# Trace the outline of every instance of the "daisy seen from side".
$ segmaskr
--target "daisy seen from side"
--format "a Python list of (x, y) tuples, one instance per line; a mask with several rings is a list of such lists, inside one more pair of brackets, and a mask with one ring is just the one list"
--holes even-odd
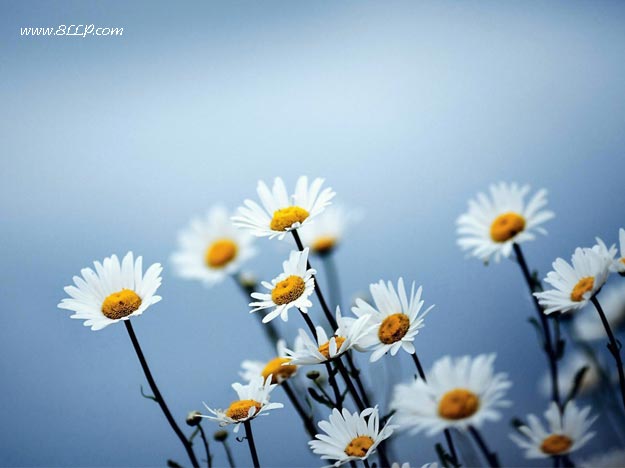
[(375, 362), (388, 352), (393, 356), (401, 349), (410, 354), (416, 353), (413, 342), (420, 329), (424, 327), (424, 318), (435, 305), (431, 305), (423, 311), (422, 289), (421, 285), (415, 292), (415, 285), (413, 281), (409, 297), (407, 294), (403, 278), (399, 278), (396, 290), (393, 283), (381, 281), (370, 285), (370, 290), (375, 307), (360, 298), (356, 298), (355, 305), (351, 310), (358, 317), (369, 316), (371, 325), (368, 335), (362, 339), (362, 347), (369, 348), (372, 352), (370, 361)]
[(271, 191), (263, 181), (258, 181), (257, 192), (261, 205), (249, 199), (244, 200), (244, 205), (238, 209), (238, 214), (232, 218), (234, 224), (256, 236), (283, 239), (288, 232), (299, 228), (309, 223), (316, 217), (321, 214), (335, 196), (335, 192), (329, 187), (323, 188), (324, 178), (315, 178), (311, 184), (306, 176), (302, 176), (297, 179), (294, 193), (289, 195), (283, 180), (279, 177), (275, 178)]

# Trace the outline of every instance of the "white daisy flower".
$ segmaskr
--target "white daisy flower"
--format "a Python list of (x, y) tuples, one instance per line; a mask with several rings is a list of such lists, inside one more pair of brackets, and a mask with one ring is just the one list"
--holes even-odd
[(307, 176), (302, 176), (297, 179), (294, 195), (289, 196), (283, 181), (280, 177), (275, 178), (272, 190), (262, 181), (258, 182), (257, 191), (262, 207), (255, 202), (248, 199), (244, 201), (244, 205), (238, 209), (239, 215), (232, 218), (235, 225), (249, 231), (256, 236), (283, 239), (288, 232), (305, 225), (321, 213), (330, 203), (335, 193), (329, 186), (321, 190), (325, 179), (317, 178), (309, 185)]
[(362, 341), (362, 346), (373, 350), (369, 361), (375, 362), (388, 352), (393, 356), (401, 349), (411, 354), (415, 353), (413, 342), (415, 337), (424, 326), (424, 317), (435, 305), (429, 306), (423, 313), (419, 313), (424, 303), (421, 299), (422, 291), (421, 285), (415, 293), (415, 282), (412, 283), (411, 292), (408, 298), (404, 285), (403, 278), (399, 278), (396, 291), (391, 281), (385, 284), (384, 281), (370, 285), (370, 292), (376, 307), (370, 305), (360, 298), (356, 298), (356, 305), (352, 308), (352, 312), (359, 317), (366, 315), (371, 317), (370, 322), (373, 326), (366, 337)]
[[(621, 281), (617, 283), (605, 285), (601, 293), (601, 306), (604, 312), (606, 318), (612, 330), (615, 331), (621, 328), (625, 325), (625, 283)], [(584, 341), (605, 340), (605, 329), (598, 314), (592, 305), (586, 307), (574, 316), (573, 329), (576, 337)]]
[(614, 244), (609, 248), (607, 246), (600, 238), (596, 237), (597, 244), (592, 248), (604, 256), (609, 265), (610, 271), (621, 274), (625, 273), (625, 229), (621, 228), (619, 230), (619, 236), (620, 252)]
[(555, 269), (547, 274), (545, 281), (555, 288), (542, 292), (534, 293), (547, 314), (555, 312), (566, 312), (579, 309), (587, 305), (590, 299), (596, 294), (606, 281), (608, 274), (608, 267), (603, 256), (595, 250), (587, 248), (577, 248), (572, 256), (571, 265), (561, 258), (556, 259), (551, 266)]
[[(583, 367), (587, 367), (578, 390), (580, 396), (587, 395), (597, 389), (601, 381), (601, 371), (595, 363), (582, 353), (577, 351), (574, 351), (566, 356), (559, 366), (558, 371), (558, 387), (562, 395), (568, 395), (572, 389), (575, 378), (577, 374)], [(546, 372), (539, 381), (539, 390), (542, 395), (548, 398), (551, 396), (551, 388), (552, 384), (550, 374)], [(603, 335), (605, 338), (605, 332), (602, 328)]]
[(587, 459), (583, 460), (577, 464), (583, 468), (610, 468), (625, 467), (625, 450), (617, 448), (614, 448), (609, 451), (597, 454)]
[(240, 423), (253, 419), (261, 415), (265, 415), (270, 411), (276, 409), (283, 408), (283, 403), (270, 403), (269, 400), (271, 391), (278, 385), (271, 383), (272, 379), (268, 378), (265, 381), (262, 376), (255, 376), (248, 384), (234, 383), (232, 387), (238, 395), (238, 400), (232, 402), (226, 410), (218, 409), (211, 409), (205, 402), (204, 405), (211, 415), (200, 415), (203, 417), (218, 422), (221, 427), (235, 423), (234, 432), (238, 432)]
[(336, 319), (338, 327), (333, 336), (328, 337), (324, 329), (318, 325), (316, 328), (316, 340), (312, 339), (303, 329), (299, 329), (300, 349), (291, 350), (287, 349), (286, 353), (291, 359), (291, 363), (299, 365), (312, 365), (324, 363), (339, 357), (346, 352), (353, 348), (359, 351), (363, 350), (360, 344), (362, 340), (368, 333), (372, 325), (369, 322), (369, 316), (364, 316), (357, 319), (341, 317), (340, 310), (337, 306), (336, 315)]
[(283, 272), (270, 283), (265, 281), (261, 282), (262, 286), (271, 292), (267, 293), (254, 292), (250, 296), (259, 301), (248, 304), (253, 308), (250, 313), (273, 308), (263, 319), (264, 324), (280, 316), (283, 321), (288, 321), (288, 311), (294, 307), (306, 313), (313, 303), (308, 299), (314, 293), (315, 281), (314, 276), (317, 270), (307, 269), (308, 255), (309, 250), (307, 248), (302, 251), (292, 251), (287, 261), (283, 262)]
[(299, 232), (303, 245), (308, 246), (313, 254), (322, 256), (333, 252), (341, 242), (348, 226), (353, 223), (359, 218), (359, 214), (353, 211), (349, 211), (340, 205), (332, 205), (327, 208), (314, 222), (302, 227)]
[(522, 435), (512, 434), (509, 436), (520, 448), (525, 449), (525, 458), (544, 458), (568, 454), (584, 446), (596, 433), (587, 431), (596, 419), (596, 417), (588, 417), (592, 407), (588, 406), (580, 411), (573, 400), (566, 405), (563, 415), (555, 402), (551, 402), (549, 407), (544, 414), (548, 424), (548, 429), (544, 428), (538, 417), (532, 414), (527, 417), (528, 425), (517, 428)]
[[(597, 243), (592, 247), (593, 250), (603, 257), (610, 271), (616, 271), (615, 267), (619, 262), (615, 258), (618, 252), (615, 244), (612, 244), (609, 248), (606, 244), (601, 238), (597, 237), (595, 239)], [(625, 267), (625, 264), (622, 265)]]
[(535, 233), (546, 234), (546, 232), (540, 225), (554, 217), (554, 213), (543, 209), (547, 205), (546, 190), (539, 190), (526, 204), (524, 200), (530, 189), (528, 185), (520, 186), (515, 183), (509, 184), (502, 182), (490, 186), (490, 197), (483, 193), (478, 193), (476, 199), (469, 200), (469, 211), (460, 216), (457, 220), (459, 238), (457, 244), (464, 250), (470, 250), (470, 254), (486, 262), (493, 257), (497, 263), (503, 257), (508, 257), (513, 249), (513, 242), (518, 244), (535, 239)]
[(327, 421), (320, 421), (318, 425), (326, 434), (316, 434), (316, 440), (309, 441), (309, 445), (314, 453), (321, 456), (325, 460), (335, 460), (334, 464), (335, 468), (347, 462), (358, 460), (364, 460), (374, 453), (381, 442), (392, 435), (394, 427), (387, 423), (380, 431), (377, 405), (375, 408), (367, 408), (359, 414), (358, 412), (350, 413), (346, 408), (341, 412), (335, 408)]
[(435, 362), (426, 382), (418, 378), (407, 384), (399, 384), (395, 386), (390, 408), (395, 410), (395, 422), (404, 429), (409, 429), (411, 433), (426, 431), (427, 435), (432, 436), (448, 428), (466, 429), (470, 425), (478, 427), (485, 421), (497, 421), (502, 416), (497, 409), (511, 405), (508, 401), (503, 400), (505, 393), (512, 386), (505, 373), (495, 373), (493, 366), (496, 354), (483, 354), (473, 358), (466, 356), (453, 360), (448, 355)]
[(242, 264), (256, 254), (253, 244), (253, 237), (243, 231), (236, 229), (230, 220), (228, 212), (224, 207), (219, 205), (210, 209), (204, 218), (193, 218), (189, 225), (178, 234), (178, 250), (170, 257), (177, 275), (183, 278), (200, 280), (205, 284), (210, 286), (222, 281), (225, 277), (239, 272)]
[(287, 355), (286, 340), (278, 340), (276, 348), (277, 352), (277, 356), (266, 362), (246, 360), (242, 362), (241, 366), (243, 370), (239, 373), (245, 381), (249, 382), (261, 375), (265, 379), (271, 378), (271, 382), (279, 384), (293, 376), (297, 373), (298, 366), (291, 363), (291, 359)]
[(132, 252), (128, 252), (120, 263), (116, 254), (104, 259), (102, 263), (94, 261), (95, 272), (90, 268), (82, 268), (81, 273), (82, 277), (73, 276), (74, 286), (68, 286), (63, 289), (71, 297), (63, 299), (58, 305), (59, 308), (74, 311), (72, 318), (85, 320), (84, 325), (89, 326), (95, 331), (122, 320), (127, 320), (134, 316), (140, 315), (152, 305), (160, 301), (161, 297), (154, 294), (161, 284), (161, 278), (162, 266), (158, 263), (153, 263), (143, 275), (142, 266), (142, 256), (137, 257), (134, 261)]

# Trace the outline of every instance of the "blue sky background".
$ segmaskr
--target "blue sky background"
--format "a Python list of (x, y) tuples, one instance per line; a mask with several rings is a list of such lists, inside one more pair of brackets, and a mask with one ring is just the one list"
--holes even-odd
[[(73, 275), (93, 260), (129, 249), (165, 266), (161, 302), (133, 323), (162, 391), (179, 421), (204, 401), (223, 407), (234, 398), (228, 385), (237, 379), (241, 359), (272, 357), (237, 288), (228, 282), (212, 289), (174, 277), (168, 259), (175, 246), (176, 232), (194, 215), (221, 201), (233, 208), (254, 193), (256, 181), (280, 175), (291, 185), (299, 174), (325, 177), (343, 203), (364, 209), (364, 217), (337, 255), (346, 296), (366, 289), (370, 282), (401, 277), (423, 284), (426, 302), (437, 304), (415, 344), (426, 367), (443, 354), (498, 352), (497, 366), (516, 383), (509, 396), (515, 403), (500, 424), (488, 424), (482, 431), (507, 465), (527, 464), (507, 436), (510, 417), (544, 410), (546, 403), (534, 387), (545, 366), (526, 318), (533, 313), (518, 267), (509, 261), (486, 268), (478, 261), (466, 260), (455, 244), (455, 218), (466, 209), (467, 199), (496, 180), (517, 181), (548, 189), (556, 218), (547, 225), (550, 235), (526, 246), (527, 260), (544, 274), (556, 256), (568, 257), (576, 246), (591, 244), (596, 234), (614, 242), (624, 218), (625, 128), (625, 4), (621, 2), (400, 2), (341, 1), (189, 2), (0, 2), (0, 135), (2, 143), (0, 313), (0, 465), (95, 466), (160, 465), (169, 457), (185, 463), (184, 453), (156, 405), (138, 395), (144, 378), (123, 327), (113, 326), (94, 334), (56, 307)], [(319, 459), (310, 455), (294, 412), (289, 408), (254, 423), (261, 461), (265, 466), (319, 466)], [(19, 37), (19, 27), (84, 23), (125, 28), (123, 37)], [(288, 249), (263, 239), (257, 244), (262, 253), (248, 265), (263, 279), (275, 276)], [(399, 460), (420, 464), (434, 460), (433, 439), (401, 437), (395, 449)], [(406, 380), (413, 371), (407, 355), (394, 360), (393, 377)], [(231, 440), (240, 467), (250, 463), (247, 447)], [(373, 366), (371, 386), (382, 388), (385, 364)], [(614, 438), (605, 432), (585, 453), (613, 445)], [(213, 443), (218, 466), (225, 463), (222, 450)], [(278, 390), (275, 400), (287, 402)]]

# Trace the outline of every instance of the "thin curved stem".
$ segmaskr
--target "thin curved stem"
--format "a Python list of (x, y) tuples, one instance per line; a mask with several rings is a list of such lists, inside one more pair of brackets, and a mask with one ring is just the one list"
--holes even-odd
[[(257, 317), (265, 335), (268, 340), (274, 347), (279, 339), (279, 334), (275, 326), (272, 321), (265, 323), (261, 322), (264, 316), (260, 311), (253, 314)], [(235, 275), (231, 275), (233, 279), (241, 291), (248, 302), (252, 299), (251, 295), (255, 290), (255, 285), (251, 284), (245, 284), (241, 281), (240, 277)]]
[(307, 432), (311, 438), (315, 438), (316, 432), (313, 422), (311, 418), (304, 409), (301, 404), (287, 380), (284, 380), (280, 385), (285, 392), (301, 419)]
[(328, 380), (334, 394), (336, 407), (341, 412), (343, 408), (343, 401), (336, 379), (329, 361), (327, 361), (323, 364), (325, 364), (326, 370), (328, 374)]
[(591, 300), (599, 315), (609, 340), (608, 349), (613, 356), (616, 364), (619, 378), (619, 383), (621, 395), (623, 402), (624, 407), (625, 405), (625, 373), (623, 368), (623, 364), (620, 351), (621, 346), (615, 337), (603, 310), (596, 296), (592, 296)]
[[(313, 275), (315, 283), (315, 291), (326, 318), (334, 330), (338, 329), (338, 325), (326, 301), (322, 292), (317, 278)], [(299, 251), (303, 251), (304, 247), (299, 236), (296, 229), (291, 231), (291, 232)], [(307, 268), (310, 269), (311, 267), (309, 260), (307, 263)]]
[(212, 457), (207, 439), (204, 431), (200, 423), (198, 426), (205, 450), (207, 459), (208, 468), (212, 468)]
[(341, 361), (340, 357), (334, 360), (335, 364), (339, 371), (346, 385), (349, 392), (352, 396), (354, 402), (360, 411), (362, 411), (366, 408), (357, 391), (345, 367)]
[(360, 395), (366, 407), (372, 407), (369, 398), (368, 393), (360, 376), (360, 371), (356, 365), (352, 357), (351, 350), (343, 354), (346, 358), (347, 362), (347, 366), (350, 373), (353, 377), (360, 393)]
[(253, 463), (254, 468), (260, 468), (260, 465), (255, 445), (250, 420), (244, 422), (246, 434), (246, 439), (247, 439)]
[(230, 468), (236, 468), (236, 467), (233, 456), (228, 443), (227, 444), (227, 440), (223, 440), (222, 442)]
[(500, 466), (498, 458), (496, 453), (490, 451), (484, 439), (478, 430), (473, 426), (469, 426), (469, 431), (489, 464), (490, 468), (499, 468)]
[(552, 399), (562, 411), (561, 399), (559, 390), (558, 377), (557, 357), (556, 352), (551, 335), (551, 332), (547, 317), (544, 313), (542, 308), (533, 293), (538, 289), (535, 281), (532, 277), (523, 253), (519, 244), (513, 242), (513, 249), (526, 282), (542, 328), (545, 342), (544, 345), (544, 350), (547, 355), (552, 386)]
[(193, 451), (192, 446), (175, 421), (160, 392), (153, 377), (134, 331), (130, 320), (125, 320), (124, 322), (128, 333), (145, 375), (156, 400), (173, 430), (183, 445), (194, 468), (199, 468), (199, 463)]
[(418, 374), (421, 379), (425, 381), (426, 381), (426, 378), (425, 373), (418, 357), (416, 353), (416, 352), (413, 354), (411, 354), (413, 360), (417, 369)]
[(453, 440), (451, 436), (451, 433), (449, 429), (445, 429), (444, 434), (448, 448), (450, 452), (450, 456), (452, 457), (452, 462), (455, 467), (459, 467), (460, 466), (458, 457)]
[(305, 321), (309, 329), (312, 334), (313, 339), (317, 342), (318, 342), (316, 329), (308, 313), (303, 312), (301, 309), (297, 309), (299, 310), (301, 315)]

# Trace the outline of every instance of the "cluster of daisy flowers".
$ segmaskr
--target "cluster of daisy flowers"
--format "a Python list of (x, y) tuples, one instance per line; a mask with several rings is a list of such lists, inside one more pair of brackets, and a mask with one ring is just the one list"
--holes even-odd
[[(253, 466), (261, 466), (252, 431), (253, 420), (285, 407), (276, 396), (278, 387), (295, 410), (309, 439), (309, 450), (336, 467), (345, 464), (411, 467), (389, 459), (394, 436), (403, 432), (415, 437), (421, 434), (433, 441), (432, 458), (443, 466), (462, 467), (475, 460), (473, 450), (478, 450), (480, 465), (500, 466), (500, 457), (480, 431), (485, 424), (501, 422), (503, 409), (512, 406), (506, 396), (512, 384), (508, 374), (497, 370), (495, 354), (438, 358), (428, 370), (422, 366), (415, 343), (435, 305), (426, 303), (423, 286), (403, 280), (381, 280), (369, 285), (370, 299), (357, 298), (347, 314), (341, 311), (333, 256), (355, 216), (333, 203), (336, 193), (321, 179), (298, 178), (291, 194), (283, 180), (276, 177), (271, 188), (261, 180), (257, 187), (258, 202), (248, 198), (234, 214), (222, 206), (213, 206), (204, 217), (195, 218), (179, 234), (178, 249), (170, 259), (178, 276), (212, 286), (231, 278), (242, 290), (249, 302), (249, 313), (260, 318), (260, 327), (276, 349), (268, 359), (246, 359), (241, 363), (240, 381), (231, 385), (237, 397), (224, 409), (204, 402), (205, 412), (191, 412), (185, 422), (196, 429), (188, 437), (176, 422), (155, 382), (130, 321), (161, 299), (156, 293), (161, 283), (162, 266), (153, 263), (144, 273), (142, 259), (128, 252), (121, 261), (114, 255), (83, 270), (65, 290), (68, 295), (59, 305), (96, 331), (123, 320), (156, 401), (185, 450), (193, 467), (200, 464), (192, 442), (198, 433), (202, 439), (207, 463), (212, 466), (213, 455), (201, 421), (208, 420), (237, 433), (243, 425)], [(625, 229), (619, 232), (620, 250), (598, 238), (593, 246), (576, 248), (569, 262), (558, 257), (544, 280), (552, 289), (546, 289), (526, 261), (520, 245), (547, 233), (542, 225), (555, 216), (547, 207), (546, 191), (540, 190), (528, 199), (530, 187), (499, 182), (469, 202), (469, 210), (458, 218), (458, 245), (470, 255), (486, 263), (510, 258), (518, 262), (535, 308), (535, 323), (548, 370), (540, 385), (545, 399), (545, 425), (533, 414), (514, 419), (515, 430), (510, 436), (527, 458), (548, 458), (556, 465), (573, 466), (572, 455), (595, 435), (592, 426), (598, 416), (591, 406), (579, 407), (577, 399), (587, 394), (612, 401), (618, 425), (624, 421), (625, 383), (620, 345), (614, 334), (625, 321), (625, 285), (611, 284), (600, 294), (612, 273), (625, 276)], [(379, 401), (367, 387), (366, 368), (380, 359), (396, 359), (407, 354), (415, 367), (414, 379), (393, 383), (390, 402)], [(293, 243), (274, 277), (258, 282), (242, 269), (258, 250), (254, 239), (262, 237)], [(591, 343), (605, 339), (616, 368), (615, 373)], [(214, 440), (223, 443), (230, 466), (234, 466), (223, 428), (215, 433)], [(299, 324), (295, 333), (278, 333), (277, 320)], [(327, 275), (328, 292), (319, 287), (317, 262)], [(575, 351), (565, 357), (563, 328)], [(614, 451), (609, 460), (615, 460), (622, 452)], [(622, 402), (618, 401), (615, 385), (617, 381)], [(474, 447), (467, 450), (466, 436)]]

